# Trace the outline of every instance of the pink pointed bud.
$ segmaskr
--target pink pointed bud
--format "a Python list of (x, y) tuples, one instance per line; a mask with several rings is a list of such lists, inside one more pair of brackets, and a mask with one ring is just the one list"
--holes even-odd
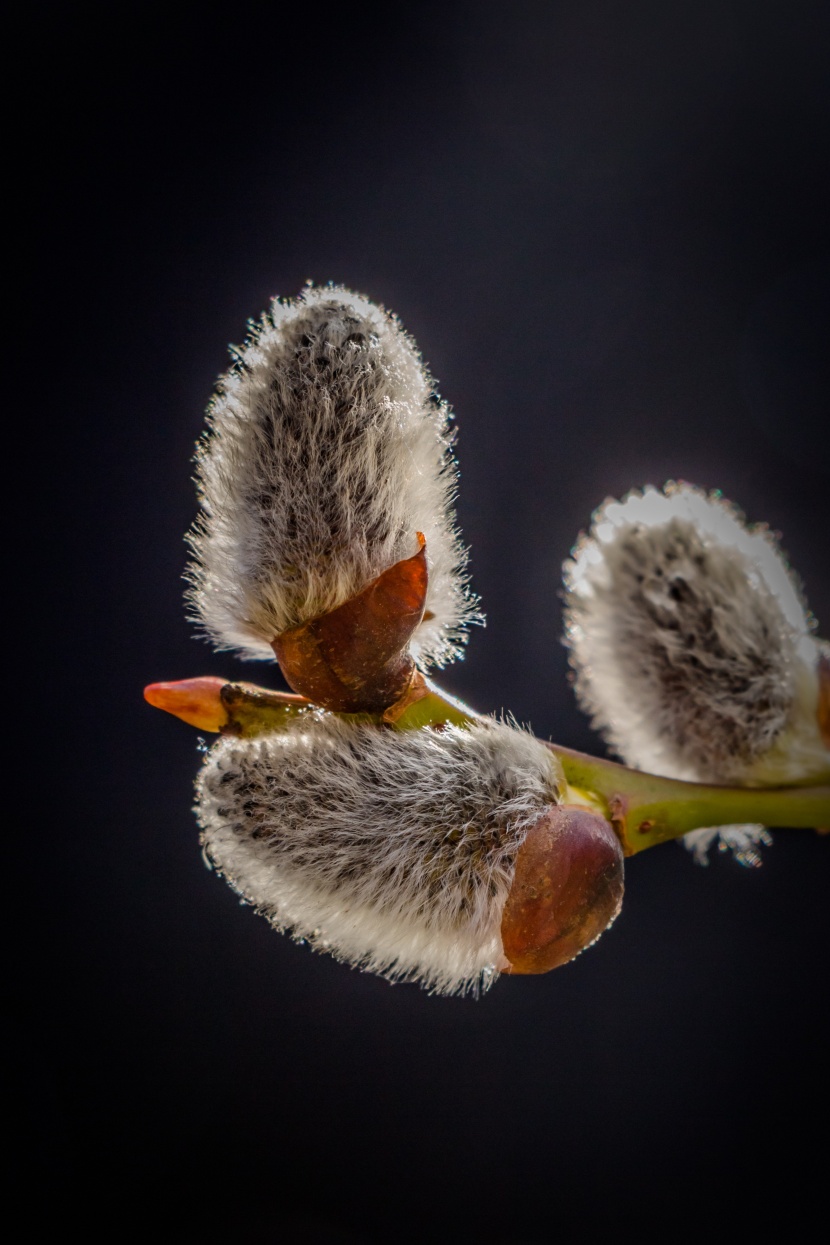
[(170, 713), (191, 725), (209, 732), (219, 732), (228, 722), (228, 714), (221, 698), (221, 692), (227, 681), (219, 677), (206, 676), (171, 682), (159, 682), (148, 685), (144, 690), (145, 700), (155, 707)]

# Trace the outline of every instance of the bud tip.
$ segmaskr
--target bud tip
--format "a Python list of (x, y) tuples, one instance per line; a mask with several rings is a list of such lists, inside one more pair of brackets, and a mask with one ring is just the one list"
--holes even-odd
[(144, 690), (144, 698), (148, 703), (173, 715), (193, 726), (209, 732), (218, 732), (228, 723), (228, 715), (221, 699), (221, 691), (227, 680), (212, 676), (170, 682), (159, 682), (148, 685)]

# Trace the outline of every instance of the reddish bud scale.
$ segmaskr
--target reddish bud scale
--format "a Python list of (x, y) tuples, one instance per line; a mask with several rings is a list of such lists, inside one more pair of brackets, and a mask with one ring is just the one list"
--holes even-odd
[(424, 614), (428, 577), (424, 536), (418, 533), (419, 551), (412, 557), (394, 564), (353, 598), (331, 612), (276, 637), (271, 644), (286, 680), (293, 690), (325, 709), (346, 713), (381, 713), (406, 694), (416, 669), (407, 645)]
[(614, 920), (623, 900), (624, 872), (622, 847), (610, 824), (603, 817), (577, 806), (555, 806), (543, 814), (530, 831), (518, 853), (513, 883), (504, 910), (501, 929), (505, 957), (510, 965), (505, 971), (518, 974), (542, 974), (573, 959), (578, 953), (593, 943)]
[(218, 733), (228, 722), (228, 713), (222, 701), (222, 690), (228, 680), (212, 676), (204, 676), (171, 682), (160, 682), (148, 685), (144, 690), (144, 699), (154, 707), (161, 709), (200, 729)]
[(200, 729), (210, 732), (250, 737), (272, 730), (284, 730), (289, 720), (308, 708), (310, 703), (303, 697), (257, 687), (247, 683), (233, 683), (211, 675), (184, 680), (151, 684), (144, 689), (144, 698), (153, 706), (163, 710)]

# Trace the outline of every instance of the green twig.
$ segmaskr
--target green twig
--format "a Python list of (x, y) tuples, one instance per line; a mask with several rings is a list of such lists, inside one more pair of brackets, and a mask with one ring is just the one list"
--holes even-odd
[[(797, 786), (777, 788), (738, 788), (691, 783), (650, 774), (546, 742), (560, 764), (565, 784), (563, 800), (592, 807), (612, 823), (629, 855), (703, 827), (747, 823), (796, 828), (830, 827), (830, 786)], [(250, 738), (268, 731), (285, 731), (299, 715), (320, 711), (301, 699), (243, 684), (227, 684), (220, 695), (230, 719), (223, 732)], [(453, 725), (463, 727), (488, 719), (447, 695), (429, 681), (424, 683), (421, 697), (412, 699), (400, 713), (383, 715), (341, 715), (353, 721), (406, 730)]]

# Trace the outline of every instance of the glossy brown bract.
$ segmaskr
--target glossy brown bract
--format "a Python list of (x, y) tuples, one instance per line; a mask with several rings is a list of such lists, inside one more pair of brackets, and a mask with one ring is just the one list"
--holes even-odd
[(597, 939), (618, 915), (622, 901), (624, 885), (623, 851), (611, 825), (600, 816), (580, 807), (556, 806), (549, 809), (531, 829), (517, 855), (514, 879), (504, 910), (501, 930), (505, 957), (509, 962), (508, 972), (520, 974), (544, 973), (569, 961)]
[(284, 675), (292, 689), (318, 705), (337, 713), (376, 713), (385, 711), (407, 692), (416, 667), (407, 646), (423, 615), (428, 581), (425, 541), (419, 532), (419, 551), (412, 557), (396, 563), (353, 598), (331, 612), (276, 637), (271, 643)]

